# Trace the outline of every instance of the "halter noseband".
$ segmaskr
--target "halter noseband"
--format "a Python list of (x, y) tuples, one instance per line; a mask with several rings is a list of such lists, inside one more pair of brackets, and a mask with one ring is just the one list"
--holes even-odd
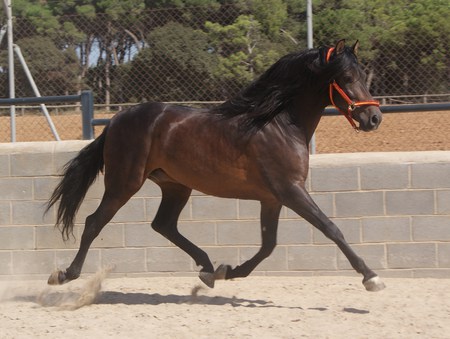
[[(372, 101), (352, 101), (349, 97), (344, 91), (337, 83), (334, 79), (329, 86), (329, 97), (332, 104), (338, 111), (344, 115), (355, 130), (358, 130), (358, 128), (353, 120), (352, 116), (352, 112), (358, 107), (365, 106), (375, 106), (379, 107), (380, 103), (374, 100)], [(336, 104), (333, 99), (333, 90), (336, 90), (344, 101), (348, 104), (347, 111), (340, 109)], [(327, 52), (326, 58), (326, 62), (328, 63), (332, 53), (335, 48), (331, 47)]]

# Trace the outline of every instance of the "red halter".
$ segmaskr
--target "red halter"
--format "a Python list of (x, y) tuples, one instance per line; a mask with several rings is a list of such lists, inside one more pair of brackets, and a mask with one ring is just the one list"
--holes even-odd
[[(355, 130), (358, 129), (352, 117), (352, 113), (357, 107), (366, 106), (375, 106), (379, 107), (380, 103), (374, 100), (372, 101), (358, 101), (356, 102), (351, 100), (341, 87), (339, 86), (335, 80), (329, 85), (329, 97), (332, 104), (338, 111), (344, 115)], [(346, 112), (338, 107), (335, 103), (333, 99), (333, 90), (335, 90), (339, 93), (341, 97), (348, 105)], [(328, 63), (331, 55), (334, 49), (334, 46), (328, 50), (326, 57), (326, 62)]]

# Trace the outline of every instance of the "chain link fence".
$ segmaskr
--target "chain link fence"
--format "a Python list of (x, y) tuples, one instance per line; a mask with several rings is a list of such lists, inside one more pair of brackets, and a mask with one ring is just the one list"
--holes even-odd
[[(15, 16), (13, 29), (15, 44), (19, 46), (42, 96), (74, 94), (87, 89), (93, 90), (97, 117), (106, 117), (129, 104), (148, 101), (185, 102), (196, 105), (210, 105), (227, 99), (246, 85), (284, 54), (306, 48), (306, 22), (304, 9), (286, 11), (286, 16), (277, 26), (272, 19), (263, 16), (257, 8), (235, 4), (148, 10), (116, 17), (107, 14), (85, 15), (62, 15), (55, 17), (59, 29), (44, 29), (28, 17)], [(450, 61), (448, 41), (432, 40), (404, 31), (403, 36), (379, 38), (362, 34), (360, 60), (365, 67), (371, 92), (385, 104), (450, 101)], [(17, 107), (17, 141), (52, 140), (52, 135), (38, 107)], [(53, 105), (47, 107), (62, 139), (81, 139), (81, 122), (79, 106)], [(314, 14), (316, 36), (315, 45), (331, 45), (346, 32), (330, 27), (325, 31), (325, 11)], [(18, 60), (15, 61), (16, 97), (35, 96)], [(6, 42), (3, 38), (0, 51), (0, 91), (3, 97), (8, 97), (8, 83)], [(0, 142), (9, 142), (9, 111), (7, 107), (0, 107)], [(348, 38), (359, 38), (357, 27)]]

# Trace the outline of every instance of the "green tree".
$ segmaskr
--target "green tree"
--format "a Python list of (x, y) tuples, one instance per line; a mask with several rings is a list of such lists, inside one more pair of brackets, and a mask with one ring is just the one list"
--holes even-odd
[(225, 88), (233, 88), (226, 96), (232, 95), (255, 78), (280, 57), (285, 52), (285, 48), (280, 44), (271, 42), (264, 34), (261, 29), (261, 25), (252, 15), (240, 15), (233, 24), (223, 26), (217, 23), (207, 22), (205, 26), (210, 38), (213, 50), (218, 56), (218, 66), (215, 71), (215, 76), (224, 80)]
[(356, 0), (318, 0), (314, 3), (314, 35), (316, 44), (331, 44), (338, 39), (345, 38), (351, 41), (359, 39), (362, 45), (360, 59), (366, 66), (368, 77), (368, 83), (371, 87), (371, 91), (376, 95), (420, 94), (428, 92), (443, 92), (448, 91), (449, 79), (448, 71), (449, 59), (448, 49), (450, 45), (450, 8), (447, 0), (376, 0), (363, 2)]
[[(65, 95), (74, 93), (77, 83), (78, 60), (74, 50), (70, 48), (62, 51), (56, 46), (50, 38), (42, 37), (34, 37), (32, 38), (25, 38), (17, 41), (35, 82), (42, 95)], [(34, 96), (32, 89), (20, 64), (16, 58), (16, 63), (15, 67), (17, 92), (22, 96)]]
[(154, 30), (148, 34), (147, 39), (149, 47), (142, 50), (131, 63), (131, 72), (135, 77), (135, 81), (139, 83), (134, 90), (133, 99), (138, 101), (145, 100), (174, 101), (210, 100), (214, 98), (216, 88), (212, 74), (212, 70), (216, 56), (208, 52), (208, 41), (206, 33), (182, 25), (178, 23), (172, 22)]

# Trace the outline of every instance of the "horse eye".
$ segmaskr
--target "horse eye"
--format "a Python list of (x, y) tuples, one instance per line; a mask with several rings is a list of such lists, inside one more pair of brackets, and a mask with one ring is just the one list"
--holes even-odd
[(346, 83), (352, 83), (353, 81), (353, 77), (349, 76), (344, 76), (343, 81)]

